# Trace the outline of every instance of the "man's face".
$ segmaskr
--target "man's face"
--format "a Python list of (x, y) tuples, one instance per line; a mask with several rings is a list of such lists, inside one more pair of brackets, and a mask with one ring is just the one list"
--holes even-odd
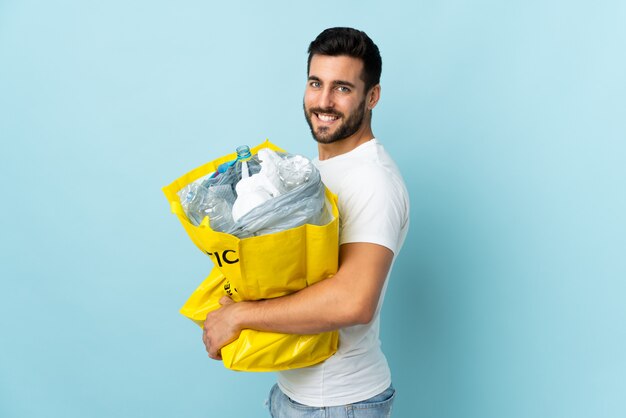
[(366, 98), (365, 85), (361, 77), (363, 66), (362, 60), (346, 56), (328, 56), (315, 54), (311, 60), (307, 85), (304, 97), (304, 112), (313, 136), (317, 142), (327, 144), (347, 138), (354, 134), (362, 127), (365, 118), (366, 104)]

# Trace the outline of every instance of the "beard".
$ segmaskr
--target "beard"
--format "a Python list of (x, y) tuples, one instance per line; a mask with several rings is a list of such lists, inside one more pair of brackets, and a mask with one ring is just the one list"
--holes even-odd
[[(365, 98), (354, 112), (350, 113), (346, 120), (343, 113), (331, 109), (313, 108), (307, 110), (306, 105), (303, 104), (304, 114), (311, 131), (313, 138), (319, 143), (328, 144), (345, 139), (357, 132), (362, 125), (365, 115)], [(326, 126), (318, 127), (316, 132), (312, 122), (315, 113), (320, 113), (335, 116), (344, 121), (335, 129), (334, 133), (330, 131), (330, 128)]]

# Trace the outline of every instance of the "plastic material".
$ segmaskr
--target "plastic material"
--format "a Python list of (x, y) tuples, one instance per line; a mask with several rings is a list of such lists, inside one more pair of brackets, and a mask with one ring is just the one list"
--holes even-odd
[(232, 208), (232, 217), (236, 221), (256, 207), (260, 206), (272, 198), (277, 197), (283, 193), (284, 188), (278, 174), (278, 165), (282, 160), (275, 151), (265, 148), (260, 150), (257, 155), (261, 163), (261, 169), (258, 173), (247, 178), (243, 178), (237, 183), (236, 188), (237, 198)]
[(196, 183), (192, 183), (186, 187), (180, 195), (185, 196), (184, 200), (180, 202), (193, 225), (199, 225), (205, 217), (209, 216), (211, 227), (216, 230), (227, 230), (233, 227), (234, 223), (231, 213), (231, 207), (228, 201), (233, 199), (224, 195), (223, 187), (226, 187), (226, 193), (233, 194), (229, 186), (214, 186), (207, 189), (201, 185)]
[(281, 160), (278, 164), (278, 168), (279, 178), (287, 190), (291, 190), (309, 181), (314, 171), (318, 171), (307, 158), (298, 155), (289, 156)]
[[(219, 307), (219, 298), (227, 293), (236, 301), (266, 299), (285, 295), (332, 276), (337, 271), (338, 259), (338, 214), (336, 197), (326, 189), (322, 188), (330, 219), (322, 225), (305, 224), (279, 232), (245, 238), (212, 230), (207, 217), (197, 226), (191, 223), (185, 214), (177, 193), (193, 182), (215, 171), (218, 165), (234, 159), (233, 155), (229, 154), (191, 171), (163, 189), (172, 209), (197, 247), (211, 258), (215, 267), (181, 309), (181, 313), (201, 326), (208, 312)], [(245, 371), (276, 371), (308, 366), (321, 362), (336, 352), (338, 344), (338, 331), (309, 335), (294, 335), (244, 330), (238, 339), (221, 349), (224, 366), (230, 369)], [(281, 149), (267, 141), (252, 149), (253, 154), (266, 147), (277, 151)]]
[[(246, 329), (241, 332), (239, 338), (221, 349), (222, 360), (225, 367), (232, 370), (256, 372), (267, 372), (306, 367), (319, 363), (334, 354), (338, 346), (338, 335), (337, 331), (310, 335), (301, 335), (274, 333)], [(236, 295), (234, 287), (224, 276), (218, 268), (214, 268), (209, 275), (193, 293), (181, 309), (181, 313), (192, 320), (201, 327), (208, 312), (219, 308), (219, 299), (226, 294)]]
[[(305, 224), (323, 225), (330, 221), (330, 214), (325, 203), (324, 187), (319, 172), (307, 158), (298, 155), (280, 154), (269, 148), (261, 148), (254, 156), (246, 145), (237, 148), (237, 156), (235, 162), (229, 162), (226, 170), (223, 163), (217, 166), (217, 171), (209, 177), (191, 183), (178, 192), (183, 209), (192, 223), (197, 226), (208, 216), (211, 228), (243, 238), (278, 232)], [(248, 178), (245, 173), (252, 173)]]
[(259, 172), (261, 168), (260, 162), (251, 152), (247, 144), (237, 147), (235, 159), (220, 163), (211, 175), (190, 184), (178, 192), (183, 208), (189, 219), (195, 225), (199, 225), (205, 217), (209, 216), (212, 228), (221, 231), (228, 231), (234, 227), (234, 221), (232, 217), (232, 207), (236, 198), (235, 185), (243, 178), (247, 178)]
[[(237, 218), (240, 214), (234, 212), (241, 197), (238, 197), (233, 208), (233, 217), (236, 221), (227, 232), (241, 238), (274, 233), (297, 227), (304, 224), (323, 225), (330, 221), (330, 214), (326, 205), (325, 190), (318, 170), (309, 163), (310, 167), (305, 175), (300, 176), (299, 180), (301, 184), (297, 185), (292, 181), (288, 187), (281, 187), (285, 192), (275, 197), (271, 197), (272, 191), (263, 184), (272, 180), (268, 178), (264, 181), (255, 182), (255, 179), (262, 175), (265, 170), (247, 179), (243, 179), (240, 183), (244, 183), (244, 187), (237, 185), (238, 190), (246, 190), (247, 205), (253, 208)], [(295, 157), (288, 154), (283, 161), (290, 161)], [(276, 169), (280, 173), (280, 162)], [(297, 174), (292, 174), (292, 178), (296, 178)], [(293, 165), (287, 169), (294, 169)], [(307, 161), (304, 157), (299, 157)]]
[(238, 178), (239, 179), (247, 178), (259, 172), (261, 168), (260, 162), (256, 156), (251, 154), (250, 148), (246, 145), (242, 145), (236, 148), (237, 155), (237, 159), (234, 168)]

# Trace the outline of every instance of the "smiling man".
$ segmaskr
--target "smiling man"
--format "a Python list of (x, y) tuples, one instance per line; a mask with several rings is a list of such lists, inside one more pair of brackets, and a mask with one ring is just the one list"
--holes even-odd
[(374, 137), (371, 126), (372, 112), (381, 95), (380, 78), (382, 63), (378, 48), (364, 32), (349, 28), (331, 28), (322, 32), (309, 46), (308, 77), (304, 98), (304, 113), (318, 147), (319, 158), (314, 161), (326, 186), (337, 195), (340, 215), (340, 248), (338, 272), (332, 277), (288, 296), (264, 301), (234, 303), (226, 297), (221, 300), (223, 307), (210, 313), (205, 321), (203, 339), (210, 357), (219, 360), (219, 349), (237, 337), (243, 328), (286, 333), (309, 334), (338, 329), (340, 334), (338, 352), (323, 363), (311, 367), (278, 372), (278, 383), (270, 391), (270, 411), (273, 417), (390, 417), (395, 391), (391, 383), (391, 374), (379, 341), (380, 313), (390, 271), (407, 233), (409, 221), (409, 198), (400, 172), (379, 141)]
[[(358, 132), (360, 137), (371, 139), (371, 131), (367, 132), (369, 124), (363, 123), (366, 112), (366, 108), (371, 110), (378, 100), (380, 90), (379, 86), (371, 92), (367, 106), (363, 83), (354, 84), (354, 79), (359, 80), (364, 64), (358, 59), (347, 56), (337, 56), (316, 55), (311, 58), (309, 65), (309, 82), (306, 90), (304, 107), (307, 121), (316, 140), (322, 144), (329, 144), (353, 136)], [(341, 72), (346, 79), (338, 80), (332, 79), (336, 71)], [(370, 112), (368, 119), (372, 116)]]

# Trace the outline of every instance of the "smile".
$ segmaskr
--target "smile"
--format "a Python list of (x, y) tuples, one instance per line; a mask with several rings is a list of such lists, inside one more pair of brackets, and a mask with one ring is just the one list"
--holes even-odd
[(336, 115), (325, 114), (319, 113), (315, 113), (315, 114), (320, 121), (325, 122), (333, 122), (340, 118)]

